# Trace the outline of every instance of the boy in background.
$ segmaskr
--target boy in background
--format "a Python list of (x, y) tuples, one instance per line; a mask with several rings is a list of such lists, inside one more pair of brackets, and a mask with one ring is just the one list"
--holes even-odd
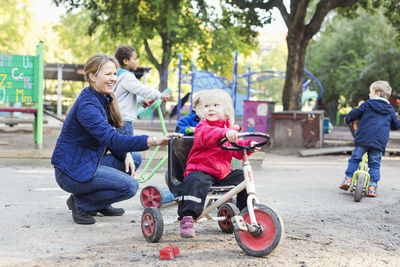
[(362, 159), (363, 154), (368, 152), (368, 161), (370, 180), (367, 196), (376, 197), (377, 193), (378, 182), (380, 179), (380, 168), (381, 158), (388, 142), (390, 129), (395, 130), (400, 129), (400, 123), (397, 119), (397, 115), (388, 100), (391, 94), (392, 89), (387, 81), (375, 81), (370, 86), (370, 90), (369, 99), (357, 108), (353, 109), (346, 115), (344, 119), (347, 124), (359, 119), (359, 124), (354, 143), (355, 147), (352, 155), (348, 162), (348, 166), (345, 172), (345, 178), (339, 188), (346, 191), (351, 185), (353, 175)]
[(196, 127), (200, 120), (202, 115), (202, 111), (200, 108), (200, 97), (202, 93), (203, 92), (199, 92), (193, 96), (193, 99), (192, 110), (189, 114), (182, 117), (178, 122), (176, 128), (176, 132), (184, 134), (186, 136), (192, 136), (194, 133)]
[[(142, 98), (146, 100), (156, 100), (162, 97), (170, 98), (170, 94), (162, 95), (162, 93), (157, 90), (151, 89), (137, 79), (134, 73), (138, 67), (136, 50), (134, 47), (126, 45), (120, 45), (115, 52), (115, 57), (118, 61), (120, 67), (117, 72), (118, 79), (114, 89), (114, 91), (121, 115), (124, 122), (122, 128), (117, 128), (117, 132), (120, 134), (132, 136), (134, 135), (134, 127), (133, 122), (137, 117), (138, 103), (138, 99)], [(142, 161), (142, 155), (138, 152), (131, 152), (135, 167), (133, 173), (138, 169)]]

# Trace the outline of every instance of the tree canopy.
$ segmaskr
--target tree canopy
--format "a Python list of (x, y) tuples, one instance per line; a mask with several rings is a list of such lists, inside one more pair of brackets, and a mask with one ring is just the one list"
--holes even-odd
[(312, 1), (308, 0), (288, 1), (288, 5), (285, 5), (283, 0), (225, 0), (226, 5), (231, 6), (232, 10), (229, 15), (240, 18), (246, 17), (244, 21), (249, 30), (255, 31), (254, 26), (259, 26), (271, 20), (271, 11), (274, 7), (279, 11), (288, 29), (287, 41), (288, 51), (288, 57), (286, 69), (286, 78), (282, 98), (283, 106), (285, 110), (301, 110), (302, 81), (304, 73), (304, 66), (306, 49), (311, 39), (318, 33), (325, 18), (332, 10), (339, 9), (344, 14), (355, 17), (357, 8), (362, 7), (372, 12), (378, 7), (383, 5), (387, 10), (386, 14), (392, 23), (399, 23), (399, 19), (400, 9), (398, 1), (368, 0), (324, 0)]
[(397, 33), (395, 29), (387, 20), (384, 15), (384, 9), (376, 9), (373, 15), (363, 10), (358, 10), (356, 18), (352, 19), (337, 15), (327, 22), (319, 37), (312, 41), (308, 47), (306, 61), (308, 67), (318, 78), (324, 86), (323, 102), (326, 106), (328, 115), (333, 119), (337, 111), (339, 98), (342, 105), (358, 106), (359, 101), (368, 99), (369, 86), (374, 80), (387, 80), (393, 89), (392, 95), (398, 98), (400, 85), (400, 75), (398, 71), (400, 64), (400, 44), (396, 41)]
[(0, 46), (3, 53), (19, 53), (24, 49), (20, 46), (17, 46), (17, 44), (21, 44), (21, 41), (32, 29), (31, 25), (32, 21), (28, 8), (30, 7), (30, 1), (26, 0), (17, 2), (12, 0), (4, 0), (0, 6), (0, 29), (1, 27), (0, 36)]
[[(213, 20), (219, 19), (212, 15), (213, 7), (208, 5), (203, 1), (182, 0), (178, 1), (148, 0), (139, 1), (119, 0), (100, 1), (94, 0), (57, 0), (55, 3), (64, 5), (70, 10), (85, 8), (91, 12), (91, 17), (86, 20), (90, 24), (88, 32), (92, 34), (102, 26), (102, 33), (119, 42), (123, 40), (129, 40), (137, 49), (143, 47), (150, 63), (158, 70), (160, 77), (166, 75), (171, 60), (178, 58), (178, 53), (182, 53), (185, 61), (189, 62), (192, 57), (194, 48), (199, 49), (199, 61), (201, 65), (213, 69), (217, 69), (222, 72), (227, 69), (227, 54), (231, 55), (236, 48), (249, 54), (249, 46), (255, 47), (255, 40), (251, 38), (244, 38), (237, 32), (237, 28), (233, 26), (218, 28), (214, 27)], [(166, 79), (160, 86), (160, 90), (167, 88)], [(218, 67), (215, 62), (219, 63)]]

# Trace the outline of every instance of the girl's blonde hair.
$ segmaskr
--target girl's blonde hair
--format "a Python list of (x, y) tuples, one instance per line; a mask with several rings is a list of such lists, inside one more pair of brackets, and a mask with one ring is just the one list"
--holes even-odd
[[(118, 61), (112, 56), (104, 54), (95, 54), (88, 58), (84, 65), (84, 75), (86, 80), (91, 84), (94, 82), (90, 80), (89, 75), (91, 73), (97, 76), (102, 67), (107, 63), (110, 62), (114, 63), (117, 70), (119, 67)], [(107, 112), (108, 121), (113, 127), (120, 128), (123, 126), (123, 122), (117, 102), (113, 92), (109, 94), (113, 99), (109, 105)], [(75, 103), (76, 99), (73, 103), (68, 109), (66, 113), (67, 115)]]
[(378, 81), (373, 82), (370, 86), (370, 90), (374, 91), (376, 94), (376, 92), (380, 92), (380, 96), (384, 98), (389, 99), (391, 95), (392, 89), (387, 81), (378, 80), (380, 81)]
[(206, 102), (211, 99), (213, 100), (217, 99), (221, 101), (221, 103), (223, 106), (226, 119), (229, 119), (231, 127), (232, 125), (233, 127), (235, 118), (234, 111), (233, 102), (231, 96), (225, 90), (219, 89), (211, 89), (204, 91), (201, 95), (201, 101), (200, 101), (202, 108)]

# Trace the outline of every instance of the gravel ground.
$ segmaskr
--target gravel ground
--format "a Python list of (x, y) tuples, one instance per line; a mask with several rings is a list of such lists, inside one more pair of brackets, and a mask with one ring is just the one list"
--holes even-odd
[[(248, 256), (241, 250), (232, 234), (224, 234), (215, 222), (196, 223), (196, 237), (192, 239), (180, 239), (176, 211), (176, 203), (165, 204), (160, 210), (164, 221), (164, 233), (159, 243), (148, 243), (142, 236), (140, 224), (143, 209), (139, 200), (139, 194), (133, 198), (114, 205), (126, 209), (126, 214), (120, 217), (96, 217), (96, 225), (84, 226), (73, 223), (70, 212), (65, 203), (68, 195), (55, 184), (53, 170), (48, 159), (0, 159), (1, 176), (0, 181), (0, 217), (0, 266), (240, 266), (400, 266), (400, 186), (398, 172), (400, 157), (384, 157), (382, 161), (382, 176), (377, 198), (363, 198), (360, 203), (354, 202), (352, 194), (338, 189), (349, 155), (326, 156), (305, 158), (275, 152), (267, 153), (261, 169), (254, 171), (258, 201), (277, 211), (283, 220), (285, 231), (281, 244), (272, 254), (261, 258)], [(13, 132), (0, 130), (0, 141), (9, 143), (0, 147), (13, 146), (18, 149), (33, 148), (32, 133), (21, 131)], [(171, 245), (179, 246), (180, 256), (172, 260), (159, 260), (159, 249)], [(48, 128), (45, 132), (45, 149), (51, 149), (58, 134), (57, 129)], [(165, 189), (164, 173), (157, 173), (152, 179), (141, 185), (139, 190), (148, 185), (155, 185)]]

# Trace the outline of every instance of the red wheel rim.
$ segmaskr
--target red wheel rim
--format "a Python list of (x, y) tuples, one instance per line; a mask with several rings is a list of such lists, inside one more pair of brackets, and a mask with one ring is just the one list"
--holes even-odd
[(141, 201), (144, 207), (159, 207), (160, 205), (161, 199), (161, 195), (159, 191), (156, 188), (152, 187), (148, 187), (144, 189), (143, 189), (141, 193)]
[(154, 232), (155, 227), (154, 223), (154, 219), (152, 215), (150, 213), (146, 213), (143, 217), (142, 222), (142, 227), (143, 233), (147, 236), (151, 236)]
[(226, 217), (226, 220), (222, 221), (219, 221), (219, 224), (221, 228), (226, 229), (230, 229), (232, 226), (231, 218), (232, 216), (231, 212), (228, 208), (222, 207), (224, 208), (221, 208), (218, 215), (221, 217), (223, 216)]
[[(239, 233), (240, 240), (246, 247), (254, 251), (261, 251), (266, 249), (270, 247), (274, 241), (276, 234), (276, 225), (271, 215), (264, 211), (259, 209), (254, 210), (257, 223), (263, 226), (263, 231), (260, 235), (254, 236), (250, 234), (246, 231)], [(243, 215), (243, 219), (249, 224), (251, 223), (248, 211)]]

